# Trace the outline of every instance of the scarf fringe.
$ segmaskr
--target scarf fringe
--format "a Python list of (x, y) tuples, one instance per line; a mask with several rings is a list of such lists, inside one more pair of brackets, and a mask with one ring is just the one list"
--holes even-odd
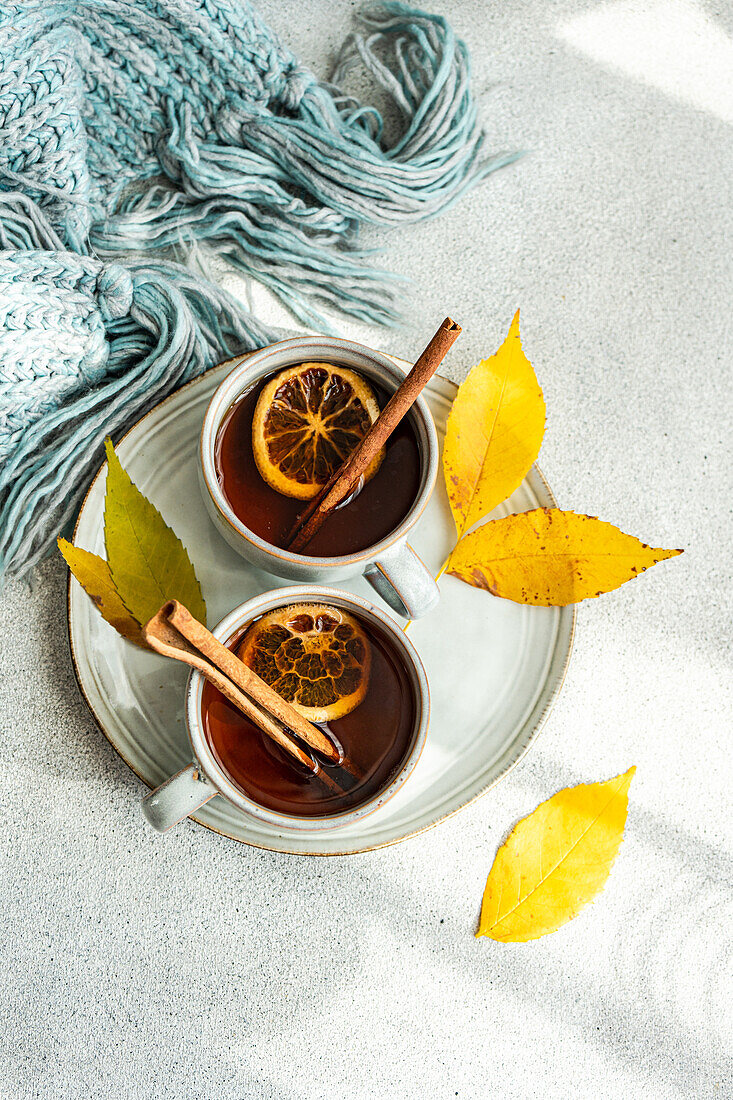
[[(134, 262), (124, 266), (76, 256), (71, 266), (68, 252), (33, 251), (0, 253), (0, 357), (14, 336), (13, 358), (25, 357), (27, 382), (38, 398), (29, 427), (27, 405), (24, 427), (12, 424), (18, 395), (17, 370), (13, 385), (4, 385), (0, 369), (0, 436), (5, 442), (0, 473), (0, 571), (7, 579), (24, 576), (53, 547), (54, 539), (74, 513), (92, 476), (104, 459), (104, 438), (115, 438), (174, 389), (235, 353), (258, 348), (278, 338), (278, 334), (251, 317), (231, 295), (181, 266), (163, 262)], [(37, 370), (37, 347), (13, 304), (27, 306), (49, 318), (48, 333), (58, 342), (64, 317), (80, 317), (79, 302), (84, 302), (85, 341), (68, 341), (76, 354), (62, 364), (63, 334), (56, 352), (54, 384), (65, 392), (48, 392), (49, 379)], [(41, 275), (43, 279), (41, 302), (27, 290)], [(20, 297), (16, 289), (25, 282), (25, 293)]]
[[(124, 197), (112, 215), (92, 228), (91, 243), (97, 254), (114, 259), (131, 250), (151, 252), (174, 248), (182, 251), (199, 241), (242, 273), (266, 284), (303, 325), (322, 328), (327, 325), (319, 306), (336, 309), (368, 323), (393, 324), (398, 318), (399, 278), (365, 265), (367, 253), (356, 245), (360, 224), (389, 226), (429, 219), (455, 203), (464, 191), (491, 172), (515, 160), (518, 153), (482, 160), (484, 137), (470, 90), (470, 63), (466, 49), (442, 17), (420, 13), (397, 3), (387, 3), (363, 16), (370, 35), (353, 34), (344, 45), (333, 78), (341, 82), (358, 64), (367, 68), (380, 88), (392, 98), (404, 121), (403, 132), (389, 148), (380, 143), (384, 128), (379, 112), (343, 94), (335, 84), (317, 84), (309, 74), (289, 76), (285, 114), (275, 114), (268, 106), (238, 98), (219, 109), (213, 134), (205, 141), (198, 136), (190, 103), (168, 104), (168, 131), (157, 144), (157, 157), (167, 182), (154, 178), (144, 191)], [(386, 51), (392, 64), (379, 59)]]
[[(38, 168), (4, 170), (8, 188), (0, 205), (0, 577), (23, 577), (52, 546), (54, 537), (76, 509), (86, 485), (103, 458), (103, 438), (117, 437), (165, 395), (226, 357), (270, 342), (277, 337), (225, 292), (169, 257), (189, 259), (199, 245), (268, 286), (305, 326), (327, 329), (321, 308), (335, 308), (366, 322), (395, 323), (400, 279), (369, 266), (356, 238), (361, 224), (385, 227), (427, 219), (452, 205), (466, 189), (519, 154), (483, 159), (485, 140), (470, 91), (469, 54), (445, 20), (392, 1), (364, 15), (365, 33), (351, 35), (343, 47), (331, 84), (321, 84), (293, 63), (275, 100), (227, 96), (205, 129), (185, 98), (166, 100), (167, 123), (133, 190), (111, 179), (112, 206), (105, 212), (88, 186), (75, 195), (39, 183)], [(364, 66), (397, 107), (404, 126), (392, 144), (385, 145), (380, 113), (343, 93), (338, 86), (356, 66)]]

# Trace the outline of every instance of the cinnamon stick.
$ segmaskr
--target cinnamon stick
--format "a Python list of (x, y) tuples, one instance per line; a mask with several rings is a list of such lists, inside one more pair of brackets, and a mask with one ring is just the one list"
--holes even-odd
[[(143, 628), (143, 634), (150, 647), (165, 656), (179, 660), (196, 669), (219, 690), (225, 697), (297, 762), (304, 766), (333, 793), (343, 794), (343, 789), (294, 739), (280, 724), (280, 720), (291, 729), (297, 724), (303, 729), (309, 726), (308, 735), (318, 742), (319, 752), (321, 740), (326, 744), (329, 758), (336, 761), (338, 753), (322, 732), (310, 724), (278, 695), (283, 715), (289, 712), (296, 716), (295, 720), (275, 718), (263, 701), (258, 685), (263, 685), (268, 692), (273, 691), (224, 646), (220, 647), (252, 675), (247, 694), (217, 664), (219, 642), (177, 601), (169, 601)], [(180, 630), (180, 624), (185, 626), (188, 637)], [(236, 666), (227, 662), (234, 671)]]
[(362, 476), (395, 429), (410, 409), (462, 331), (461, 326), (448, 317), (443, 322), (402, 383), (356, 448), (335, 472), (301, 516), (291, 534), (285, 548), (295, 553), (301, 553), (334, 509), (353, 492)]
[(144, 635), (150, 647), (165, 656), (179, 660), (196, 669), (220, 691), (235, 706), (277, 744), (282, 748), (285, 753), (307, 769), (330, 793), (339, 795), (344, 793), (343, 789), (319, 764), (311, 755), (304, 751), (285, 729), (265, 711), (240, 691), (221, 671), (194, 648), (159, 612), (144, 628)]
[(307, 744), (333, 762), (338, 762), (338, 753), (333, 744), (320, 729), (305, 718), (225, 646), (178, 601), (172, 600), (166, 606), (165, 617), (190, 643), (226, 675), (242, 691), (294, 732)]

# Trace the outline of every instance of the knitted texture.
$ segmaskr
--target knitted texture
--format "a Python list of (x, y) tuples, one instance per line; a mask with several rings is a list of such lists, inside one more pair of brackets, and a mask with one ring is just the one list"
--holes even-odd
[[(55, 533), (72, 514), (91, 473), (99, 464), (104, 436), (116, 436), (176, 386), (236, 352), (263, 345), (274, 337), (244, 307), (202, 275), (198, 258), (213, 255), (271, 288), (302, 323), (325, 328), (321, 308), (331, 306), (367, 321), (395, 320), (394, 278), (367, 265), (356, 236), (363, 222), (388, 226), (430, 217), (454, 202), (467, 187), (512, 157), (482, 158), (483, 137), (470, 91), (468, 54), (444, 20), (390, 2), (362, 18), (367, 32), (348, 38), (330, 84), (321, 83), (283, 46), (247, 3), (235, 0), (7, 0), (0, 8), (0, 576), (22, 575), (45, 553)], [(394, 102), (404, 123), (392, 145), (384, 143), (380, 114), (339, 90), (354, 65), (363, 65)]]

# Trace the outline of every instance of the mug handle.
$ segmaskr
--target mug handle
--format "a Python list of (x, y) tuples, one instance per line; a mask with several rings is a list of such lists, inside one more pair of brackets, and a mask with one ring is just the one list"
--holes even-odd
[(391, 609), (401, 616), (411, 620), (417, 619), (432, 609), (439, 601), (439, 588), (433, 576), (419, 557), (406, 541), (384, 552), (365, 575), (366, 579)]
[(142, 802), (143, 814), (150, 825), (158, 832), (165, 832), (183, 820), (215, 796), (218, 792), (206, 778), (197, 763), (193, 762), (166, 781), (144, 798)]

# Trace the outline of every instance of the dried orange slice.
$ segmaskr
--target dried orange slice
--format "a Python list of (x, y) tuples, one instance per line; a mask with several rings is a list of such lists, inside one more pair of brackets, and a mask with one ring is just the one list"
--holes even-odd
[[(379, 406), (371, 388), (363, 378), (350, 369), (322, 362), (306, 362), (282, 370), (265, 385), (256, 404), (252, 427), (253, 453), (259, 472), (268, 484), (283, 495), (305, 500), (314, 498), (333, 473), (353, 451), (379, 415)], [(367, 469), (364, 478), (366, 483), (377, 471), (384, 456), (383, 448)]]
[(362, 628), (354, 617), (335, 607), (317, 604), (297, 604), (269, 612), (250, 627), (237, 650), (239, 658), (305, 717), (314, 722), (326, 722), (342, 717), (355, 709), (364, 699), (368, 685), (371, 662), (370, 644)]

